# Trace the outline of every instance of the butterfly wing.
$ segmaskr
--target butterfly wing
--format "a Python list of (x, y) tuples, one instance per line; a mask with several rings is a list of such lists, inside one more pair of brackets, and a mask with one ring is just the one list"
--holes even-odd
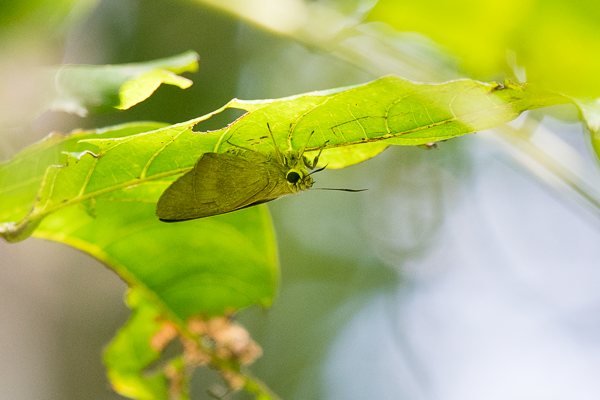
[(182, 176), (167, 188), (160, 198), (157, 205), (157, 216), (164, 221), (179, 221), (205, 217), (229, 212), (253, 205), (269, 201), (291, 192), (285, 178), (285, 168), (262, 153), (248, 151), (241, 154), (219, 153), (205, 153), (198, 161), (192, 170)]

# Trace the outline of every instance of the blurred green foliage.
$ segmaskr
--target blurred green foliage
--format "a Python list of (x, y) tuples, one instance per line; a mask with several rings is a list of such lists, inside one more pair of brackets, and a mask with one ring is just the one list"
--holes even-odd
[(369, 20), (386, 22), (400, 31), (412, 31), (422, 33), (444, 47), (455, 56), (463, 70), (475, 78), (484, 79), (496, 79), (514, 75), (529, 82), (540, 84), (547, 88), (576, 96), (594, 97), (600, 95), (600, 81), (597, 76), (600, 69), (600, 9), (595, 1), (568, 2), (563, 0), (493, 0), (489, 1), (463, 0), (448, 2), (439, 0), (409, 1), (380, 0), (369, 14)]

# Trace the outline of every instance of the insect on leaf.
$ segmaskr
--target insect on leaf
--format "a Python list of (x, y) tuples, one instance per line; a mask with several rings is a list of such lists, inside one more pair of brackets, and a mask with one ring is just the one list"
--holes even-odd
[(168, 187), (159, 199), (157, 206), (157, 214), (162, 221), (181, 221), (226, 213), (270, 201), (282, 196), (309, 189), (314, 182), (308, 170), (313, 168), (315, 162), (310, 163), (300, 154), (281, 155), (276, 146), (275, 154), (264, 154), (253, 150), (219, 153), (206, 153), (202, 155), (193, 168)]

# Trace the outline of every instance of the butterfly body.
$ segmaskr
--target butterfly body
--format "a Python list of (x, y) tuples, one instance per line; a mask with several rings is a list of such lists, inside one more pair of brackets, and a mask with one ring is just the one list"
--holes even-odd
[(160, 197), (157, 207), (157, 216), (164, 221), (181, 221), (226, 213), (273, 200), (279, 197), (311, 188), (314, 182), (308, 171), (313, 165), (300, 155), (266, 154), (251, 150), (245, 150), (237, 152), (206, 153), (201, 156), (193, 168), (170, 185)]

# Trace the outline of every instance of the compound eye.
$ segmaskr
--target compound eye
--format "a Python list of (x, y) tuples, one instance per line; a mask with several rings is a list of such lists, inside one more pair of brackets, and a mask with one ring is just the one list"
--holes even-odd
[(286, 174), (286, 179), (289, 183), (294, 184), (296, 184), (301, 179), (301, 175), (297, 172), (292, 170)]

